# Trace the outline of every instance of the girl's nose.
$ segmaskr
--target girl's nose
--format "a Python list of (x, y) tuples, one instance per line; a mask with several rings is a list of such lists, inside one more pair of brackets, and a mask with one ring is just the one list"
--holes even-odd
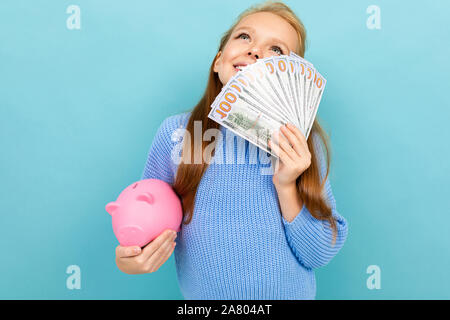
[[(259, 59), (259, 58), (258, 54), (255, 54), (255, 58), (258, 59)], [(250, 52), (248, 52), (248, 55), (252, 55), (252, 53)]]
[(254, 55), (256, 59), (262, 58), (261, 51), (258, 44), (254, 44), (249, 48), (248, 49), (248, 54), (249, 56)]

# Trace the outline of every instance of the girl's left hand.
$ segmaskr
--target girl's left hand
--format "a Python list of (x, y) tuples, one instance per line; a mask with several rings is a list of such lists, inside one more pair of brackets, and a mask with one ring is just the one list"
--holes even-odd
[(269, 140), (269, 146), (279, 158), (281, 161), (276, 160), (276, 164), (273, 177), (273, 183), (278, 188), (288, 186), (295, 185), (297, 178), (311, 165), (311, 154), (310, 154), (306, 139), (303, 133), (296, 127), (290, 123), (285, 126), (280, 127), (281, 131), (286, 138), (284, 138), (280, 133), (275, 141)]

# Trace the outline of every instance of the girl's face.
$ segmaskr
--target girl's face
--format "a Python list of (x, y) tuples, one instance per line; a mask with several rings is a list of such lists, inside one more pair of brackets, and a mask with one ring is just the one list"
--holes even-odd
[(223, 52), (219, 50), (218, 57), (214, 65), (213, 71), (217, 73), (222, 84), (225, 85), (232, 76), (238, 72), (238, 66), (243, 66), (254, 63), (259, 59), (274, 55), (289, 55), (291, 50), (295, 52), (298, 44), (298, 36), (296, 30), (284, 19), (274, 14), (267, 12), (258, 12), (245, 17), (235, 27), (228, 41), (224, 47)]

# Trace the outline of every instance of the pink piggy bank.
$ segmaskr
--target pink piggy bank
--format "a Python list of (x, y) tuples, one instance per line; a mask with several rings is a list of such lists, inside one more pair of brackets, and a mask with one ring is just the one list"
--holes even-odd
[(170, 185), (161, 180), (153, 179), (146, 179), (134, 183), (123, 190), (118, 197), (116, 201), (108, 203), (105, 208), (108, 213), (112, 216), (112, 222), (113, 230), (119, 242), (123, 246), (138, 246), (143, 247), (167, 229), (171, 229), (179, 232), (182, 219), (182, 208), (180, 200)]

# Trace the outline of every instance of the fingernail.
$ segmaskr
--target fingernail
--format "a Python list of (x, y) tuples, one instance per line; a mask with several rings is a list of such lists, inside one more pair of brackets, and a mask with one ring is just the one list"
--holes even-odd
[(139, 253), (141, 249), (139, 248), (134, 248), (134, 253)]

